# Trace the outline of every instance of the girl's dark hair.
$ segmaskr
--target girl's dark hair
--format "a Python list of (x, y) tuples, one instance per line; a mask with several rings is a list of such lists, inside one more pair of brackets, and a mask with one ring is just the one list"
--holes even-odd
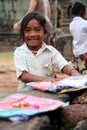
[(20, 31), (20, 35), (21, 35), (23, 39), (24, 37), (24, 32), (27, 25), (29, 21), (33, 20), (31, 19), (36, 19), (40, 24), (43, 28), (44, 29), (44, 33), (46, 33), (47, 32), (46, 27), (46, 21), (44, 17), (39, 13), (35, 12), (31, 12), (33, 13), (28, 13), (23, 19), (21, 25)]
[(80, 2), (76, 2), (76, 4), (75, 2), (72, 8), (72, 13), (74, 16), (78, 15), (82, 17), (84, 16), (85, 12), (86, 8), (85, 10), (85, 5), (84, 4)]

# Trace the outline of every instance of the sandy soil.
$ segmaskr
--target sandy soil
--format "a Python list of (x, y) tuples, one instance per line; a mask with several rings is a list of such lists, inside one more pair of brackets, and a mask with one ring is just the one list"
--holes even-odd
[(4, 61), (0, 60), (0, 93), (9, 92), (13, 92), (17, 91), (18, 82), (16, 78), (16, 72), (15, 74), (14, 64), (12, 60)]

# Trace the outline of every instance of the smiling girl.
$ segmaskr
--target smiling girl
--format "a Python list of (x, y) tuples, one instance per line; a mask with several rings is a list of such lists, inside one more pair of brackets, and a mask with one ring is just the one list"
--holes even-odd
[(73, 68), (69, 65), (69, 64), (59, 52), (53, 47), (49, 45), (45, 45), (47, 44), (43, 41), (44, 39), (45, 34), (47, 30), (46, 29), (46, 21), (44, 17), (38, 13), (28, 13), (24, 18), (22, 22), (20, 32), (23, 39), (24, 40), (24, 44), (16, 49), (14, 53), (14, 61), (16, 69), (17, 77), (19, 81), (19, 85), (18, 90), (21, 91), (26, 91), (30, 89), (30, 87), (25, 84), (28, 83), (42, 81), (51, 81), (53, 82), (60, 79), (56, 78), (53, 72), (53, 66), (64, 73), (68, 74), (69, 75), (79, 75), (79, 73)]

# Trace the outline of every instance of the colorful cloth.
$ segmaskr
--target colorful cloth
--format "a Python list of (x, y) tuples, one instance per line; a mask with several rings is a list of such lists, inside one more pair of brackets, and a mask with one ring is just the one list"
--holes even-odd
[(76, 69), (82, 74), (87, 74), (87, 52), (83, 54), (76, 57), (74, 55), (73, 59), (73, 63)]
[(7, 97), (1, 101), (0, 102), (0, 119), (11, 119), (11, 120), (15, 119), (15, 121), (22, 120), (20, 121), (28, 119), (31, 116), (37, 115), (43, 113), (50, 111), (52, 111), (61, 107), (63, 107), (67, 105), (67, 104), (60, 101), (46, 98), (42, 97), (38, 97), (29, 95), (19, 94), (15, 94), (11, 95)]
[[(87, 88), (87, 75), (83, 75), (79, 76), (71, 76), (67, 78), (63, 79), (59, 80), (61, 81), (51, 82), (32, 82), (31, 84), (32, 88), (42, 91), (53, 93), (63, 93), (76, 91), (80, 90), (85, 89)], [(28, 84), (27, 82), (27, 85), (30, 85), (30, 83)]]

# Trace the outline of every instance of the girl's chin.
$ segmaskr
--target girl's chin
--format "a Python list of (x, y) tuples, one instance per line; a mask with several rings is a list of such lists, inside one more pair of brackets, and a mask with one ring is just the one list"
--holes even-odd
[(34, 47), (38, 46), (38, 44), (27, 44), (28, 47)]
[(32, 44), (34, 43), (30, 44), (27, 44), (30, 46), (35, 47), (33, 46), (38, 46), (38, 44)]
[(28, 42), (29, 45), (38, 45), (38, 42), (32, 41), (33, 42)]

